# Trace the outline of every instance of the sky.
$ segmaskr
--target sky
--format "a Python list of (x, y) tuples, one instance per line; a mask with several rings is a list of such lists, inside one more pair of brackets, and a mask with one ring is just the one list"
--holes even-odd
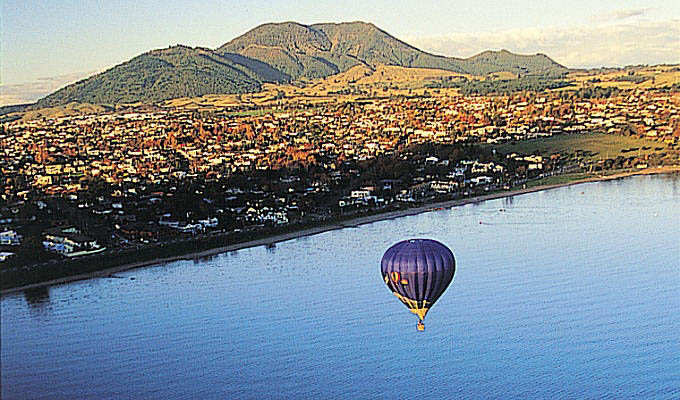
[(196, 1), (165, 0), (103, 1), (37, 0), (0, 0), (0, 105), (35, 100), (63, 86), (111, 67), (149, 50), (177, 44), (215, 48), (260, 24), (270, 22), (293, 21), (308, 24), (323, 22), (368, 21), (396, 37), (423, 50), (448, 56), (468, 57), (485, 50), (505, 49), (522, 54), (544, 53), (563, 65), (574, 68), (644, 64), (680, 63), (680, 1), (672, 0), (635, 1), (631, 0), (510, 0), (402, 1), (394, 0), (348, 1), (302, 0), (298, 1), (260, 0), (246, 1), (218, 0)]

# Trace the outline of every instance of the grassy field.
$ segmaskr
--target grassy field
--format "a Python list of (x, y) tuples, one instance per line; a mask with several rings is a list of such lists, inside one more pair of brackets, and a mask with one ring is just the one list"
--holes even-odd
[[(647, 139), (598, 133), (590, 134), (565, 134), (544, 138), (515, 142), (511, 142), (490, 146), (500, 152), (506, 154), (515, 152), (522, 155), (537, 154), (548, 156), (558, 152), (561, 156), (572, 155), (577, 155), (585, 161), (590, 161), (621, 156), (625, 157), (650, 154), (669, 150), (668, 145)], [(629, 150), (637, 148), (637, 150)]]
[(385, 93), (382, 89), (386, 87), (393, 91), (398, 90), (423, 89), (425, 84), (431, 79), (445, 77), (452, 77), (463, 76), (471, 80), (472, 75), (459, 74), (444, 70), (378, 65), (373, 69), (360, 65), (346, 71), (323, 79), (311, 81), (306, 90), (307, 94), (316, 95), (326, 95), (330, 92), (345, 89), (351, 85), (371, 92), (376, 91), (381, 95)]
[[(680, 70), (677, 65), (660, 65), (640, 68), (628, 68), (624, 70), (617, 70), (600, 72), (592, 71), (576, 71), (569, 74), (567, 79), (573, 82), (577, 88), (586, 85), (591, 85), (603, 87), (616, 87), (620, 89), (645, 89), (666, 87), (676, 83), (680, 83)], [(637, 78), (639, 82), (624, 80), (628, 78)], [(569, 88), (564, 88), (556, 90), (569, 90)]]
[(63, 106), (47, 108), (43, 108), (36, 110), (28, 111), (24, 113), (22, 118), (24, 121), (42, 118), (58, 118), (76, 115), (102, 113), (108, 110), (112, 109), (112, 107), (97, 105), (86, 103), (79, 103), (73, 102)]
[[(425, 86), (441, 77), (463, 77), (467, 79), (492, 80), (517, 78), (513, 73), (494, 73), (487, 76), (475, 76), (434, 69), (414, 68), (380, 65), (371, 68), (360, 65), (341, 73), (324, 78), (301, 80), (302, 85), (264, 83), (261, 92), (239, 95), (208, 95), (191, 99), (177, 99), (166, 101), (167, 105), (191, 109), (195, 109), (241, 105), (256, 105), (266, 107), (285, 103), (313, 104), (329, 102), (346, 102), (367, 97), (403, 96), (423, 95), (427, 92), (430, 96), (455, 96), (459, 94), (459, 88), (429, 89)], [(628, 70), (594, 71), (572, 71), (566, 79), (574, 85), (555, 90), (572, 90), (586, 86), (617, 87), (621, 89), (646, 89), (664, 87), (680, 82), (680, 71), (677, 66), (655, 66)], [(621, 81), (632, 76), (641, 82)], [(634, 75), (628, 76), (632, 70)]]
[[(434, 69), (414, 68), (380, 65), (373, 67), (358, 65), (344, 72), (324, 78), (303, 80), (295, 84), (280, 84), (264, 83), (261, 92), (238, 94), (212, 94), (194, 98), (180, 98), (164, 101), (162, 105), (168, 107), (175, 107), (191, 110), (206, 110), (227, 107), (250, 106), (271, 107), (288, 104), (316, 104), (332, 102), (342, 103), (354, 101), (360, 98), (399, 96), (457, 96), (461, 91), (457, 88), (428, 89), (428, 85), (445, 77), (484, 80), (488, 79), (495, 80), (517, 78), (514, 74), (506, 72), (493, 73), (486, 76), (475, 76)], [(660, 65), (644, 67), (631, 67), (624, 69), (586, 70), (571, 71), (566, 78), (573, 85), (551, 90), (556, 91), (566, 91), (595, 86), (602, 87), (616, 87), (620, 89), (646, 89), (663, 88), (680, 83), (680, 65)], [(69, 115), (89, 114), (105, 111), (101, 106), (73, 103), (62, 107), (49, 108), (22, 113), (17, 113), (17, 117), (23, 116), (24, 120), (48, 117), (59, 117)], [(617, 152), (622, 149), (616, 149), (618, 143), (611, 146), (605, 146), (597, 153)], [(621, 144), (622, 148), (641, 147), (634, 143)], [(593, 144), (597, 148), (603, 146)]]
[(583, 173), (576, 173), (572, 174), (568, 174), (551, 176), (543, 178), (538, 180), (532, 181), (527, 182), (527, 187), (533, 187), (547, 185), (560, 185), (593, 177), (593, 174)]

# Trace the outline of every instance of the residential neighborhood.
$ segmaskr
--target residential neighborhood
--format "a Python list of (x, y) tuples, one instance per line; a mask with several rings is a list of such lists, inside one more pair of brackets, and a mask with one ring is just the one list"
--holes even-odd
[[(392, 210), (440, 199), (464, 197), (524, 185), (528, 180), (568, 172), (645, 167), (678, 162), (680, 131), (680, 93), (661, 90), (628, 90), (609, 97), (587, 97), (575, 92), (527, 92), (490, 96), (402, 96), (316, 104), (290, 103), (278, 107), (252, 110), (217, 109), (149, 108), (3, 123), (0, 133), (2, 192), (0, 196), (0, 262), (34, 263), (52, 259), (78, 257), (134, 246), (275, 227), (306, 224), (365, 213)], [(622, 150), (617, 154), (599, 154), (597, 162), (578, 154), (524, 154), (519, 151), (500, 153), (495, 146), (569, 135), (588, 135), (593, 133), (648, 139), (653, 145)]]

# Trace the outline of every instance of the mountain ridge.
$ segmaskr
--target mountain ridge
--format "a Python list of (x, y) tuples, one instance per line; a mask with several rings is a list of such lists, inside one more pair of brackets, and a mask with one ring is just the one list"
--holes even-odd
[[(306, 25), (291, 21), (277, 23), (268, 23), (257, 26), (217, 48), (217, 52), (229, 52), (242, 54), (266, 62), (291, 75), (294, 79), (325, 77), (350, 68), (361, 63), (373, 66), (380, 64), (410, 67), (443, 69), (459, 73), (482, 75), (494, 72), (506, 71), (518, 74), (541, 74), (562, 75), (567, 69), (543, 54), (531, 55), (520, 55), (511, 53), (507, 50), (497, 52), (487, 51), (466, 59), (433, 54), (421, 50), (393, 36), (371, 23), (363, 22), (321, 23)], [(323, 59), (325, 66), (319, 64)]]
[(359, 64), (372, 68), (381, 65), (435, 69), (475, 75), (484, 75), (495, 72), (505, 71), (518, 74), (562, 75), (568, 70), (544, 54), (520, 55), (506, 51), (486, 51), (466, 59), (436, 55), (421, 50), (389, 34), (372, 23), (359, 21), (305, 25), (292, 21), (262, 24), (227, 42), (215, 49), (178, 45), (149, 51), (100, 73), (65, 87), (39, 100), (36, 104), (41, 107), (67, 104), (74, 101), (98, 104), (109, 104), (141, 101), (153, 103), (180, 97), (191, 97), (209, 94), (230, 94), (260, 91), (264, 82), (285, 83), (293, 80), (323, 78), (346, 71)]

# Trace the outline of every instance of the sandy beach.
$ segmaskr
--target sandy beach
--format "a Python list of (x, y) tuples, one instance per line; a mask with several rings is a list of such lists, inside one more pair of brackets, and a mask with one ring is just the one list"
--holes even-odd
[(518, 195), (585, 183), (619, 179), (636, 175), (644, 175), (674, 173), (680, 173), (680, 166), (670, 166), (666, 167), (652, 168), (603, 176), (599, 176), (557, 184), (535, 186), (527, 188), (494, 193), (470, 198), (433, 203), (405, 210), (389, 212), (354, 218), (338, 223), (330, 224), (272, 236), (260, 239), (238, 243), (199, 252), (163, 258), (159, 258), (122, 265), (94, 272), (74, 275), (34, 284), (3, 290), (1, 294), (3, 295), (39, 287), (55, 285), (97, 277), (103, 277), (131, 269), (160, 264), (181, 260), (189, 260), (247, 248), (265, 245), (269, 245), (306, 236), (309, 236), (333, 230), (357, 226), (374, 222), (419, 214), (437, 209), (448, 208)]

